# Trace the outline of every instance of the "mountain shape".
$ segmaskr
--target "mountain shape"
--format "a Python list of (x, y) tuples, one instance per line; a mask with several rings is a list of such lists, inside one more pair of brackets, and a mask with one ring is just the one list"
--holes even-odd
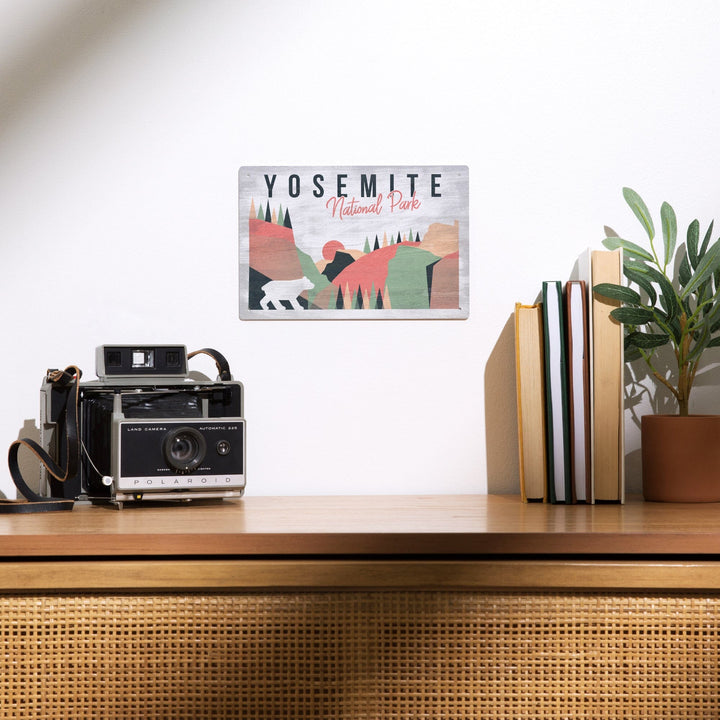
[[(345, 297), (360, 298), (368, 297), (371, 303), (378, 293), (388, 291), (388, 296), (381, 299), (381, 305), (389, 296), (391, 308), (399, 309), (428, 308), (430, 295), (428, 280), (428, 267), (438, 262), (439, 258), (413, 242), (401, 242), (376, 250), (360, 258), (346, 268), (333, 280)], [(363, 300), (363, 306), (367, 305)]]
[(344, 272), (346, 268), (350, 266), (356, 262), (352, 255), (344, 251), (337, 251), (332, 261), (328, 263), (322, 273), (330, 282), (334, 282), (338, 275)]
[(421, 248), (433, 253), (439, 257), (444, 257), (459, 252), (459, 222), (455, 221), (453, 225), (442, 223), (431, 223), (420, 244)]
[(290, 280), (299, 278), (303, 276), (301, 265), (299, 261), (292, 228), (285, 227), (258, 219), (249, 219), (249, 264), (251, 268), (272, 280)]

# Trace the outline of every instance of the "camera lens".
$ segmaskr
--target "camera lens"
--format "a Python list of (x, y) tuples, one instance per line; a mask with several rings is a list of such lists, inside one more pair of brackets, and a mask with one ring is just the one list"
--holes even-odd
[(164, 440), (164, 452), (166, 460), (171, 467), (180, 472), (189, 472), (195, 469), (201, 463), (205, 456), (206, 446), (204, 436), (192, 427), (182, 427), (168, 433)]

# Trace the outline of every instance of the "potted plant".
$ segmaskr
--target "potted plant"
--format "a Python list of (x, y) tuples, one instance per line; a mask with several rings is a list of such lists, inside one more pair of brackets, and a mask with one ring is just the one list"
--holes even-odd
[[(626, 361), (644, 360), (652, 377), (669, 390), (677, 403), (678, 415), (645, 415), (641, 422), (643, 479), (643, 493), (646, 499), (664, 501), (720, 501), (720, 416), (699, 416), (689, 414), (689, 403), (698, 368), (705, 350), (720, 345), (720, 240), (711, 243), (712, 221), (701, 241), (699, 220), (693, 220), (688, 227), (686, 244), (677, 245), (677, 223), (675, 211), (666, 201), (662, 204), (660, 214), (662, 239), (657, 238), (652, 217), (643, 199), (631, 188), (623, 188), (623, 196), (644, 229), (649, 241), (649, 249), (616, 236), (608, 236), (602, 244), (609, 249), (622, 248), (624, 256), (624, 274), (631, 286), (601, 284), (593, 287), (597, 294), (622, 302), (610, 315), (624, 325)], [(668, 344), (673, 348), (674, 360), (671, 370), (658, 369), (657, 351)]]

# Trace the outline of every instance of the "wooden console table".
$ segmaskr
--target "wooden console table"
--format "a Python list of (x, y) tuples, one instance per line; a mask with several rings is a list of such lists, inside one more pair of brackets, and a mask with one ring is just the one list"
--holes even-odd
[(133, 508), (77, 507), (73, 512), (0, 517), (0, 718), (253, 718), (554, 718), (720, 718), (720, 505), (666, 505), (631, 501), (625, 505), (565, 506), (526, 504), (507, 496), (401, 497), (249, 498), (224, 504)]

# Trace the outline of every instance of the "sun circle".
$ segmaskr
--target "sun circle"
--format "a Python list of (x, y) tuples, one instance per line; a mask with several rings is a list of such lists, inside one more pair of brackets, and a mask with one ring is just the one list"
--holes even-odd
[(322, 252), (323, 257), (326, 261), (331, 262), (334, 258), (336, 252), (341, 251), (345, 249), (343, 244), (339, 241), (335, 240), (331, 240), (326, 243), (323, 247)]

